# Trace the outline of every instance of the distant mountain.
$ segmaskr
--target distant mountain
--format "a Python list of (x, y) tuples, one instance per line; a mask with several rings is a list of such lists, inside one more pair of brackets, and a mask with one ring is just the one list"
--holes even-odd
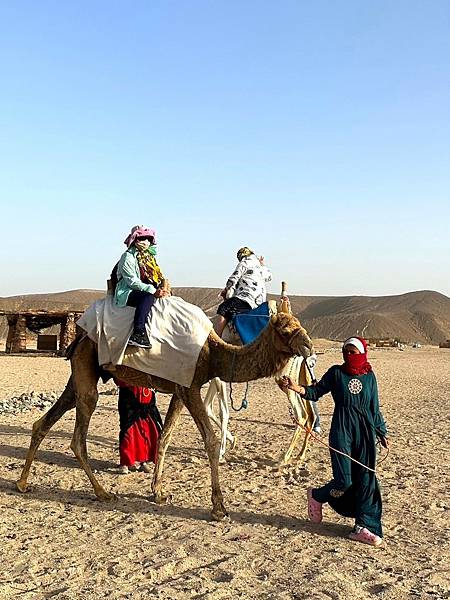
[[(406, 342), (418, 341), (433, 344), (437, 344), (446, 339), (450, 339), (450, 298), (440, 293), (432, 291), (417, 291), (399, 295), (378, 297), (356, 296), (337, 297), (327, 296), (290, 296), (292, 310), (313, 337), (342, 340), (351, 335), (358, 333), (368, 338), (390, 338), (397, 337)], [(45, 310), (60, 309), (77, 311), (85, 309), (89, 304), (105, 295), (105, 291), (95, 290), (74, 290), (59, 293), (26, 295), (0, 298), (0, 310), (40, 309)], [(219, 288), (175, 288), (174, 292), (186, 300), (201, 307), (209, 317), (214, 315), (219, 302)], [(7, 331), (6, 317), (0, 317), (0, 338), (5, 338)], [(270, 295), (270, 299), (278, 299), (278, 296)]]
[(372, 297), (360, 296), (312, 298), (306, 307), (302, 301), (297, 309), (295, 297), (291, 299), (293, 310), (313, 337), (322, 337), (341, 340), (357, 332), (368, 338), (388, 338), (397, 337), (404, 341), (419, 341), (433, 344), (437, 344), (450, 337), (450, 298), (440, 293), (432, 291), (418, 291), (394, 296)]
[(106, 291), (81, 289), (55, 293), (41, 294), (33, 294), (5, 297), (0, 297), (0, 312), (5, 311), (25, 309), (34, 310), (63, 310), (84, 311), (91, 303), (105, 295)]

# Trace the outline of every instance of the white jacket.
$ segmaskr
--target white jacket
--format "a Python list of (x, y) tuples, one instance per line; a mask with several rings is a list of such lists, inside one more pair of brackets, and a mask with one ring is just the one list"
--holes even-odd
[(258, 257), (254, 253), (240, 261), (233, 273), (229, 278), (226, 284), (226, 298), (236, 297), (247, 302), (253, 309), (266, 301), (266, 287), (265, 282), (270, 281), (272, 277), (270, 270), (265, 266), (260, 264)]

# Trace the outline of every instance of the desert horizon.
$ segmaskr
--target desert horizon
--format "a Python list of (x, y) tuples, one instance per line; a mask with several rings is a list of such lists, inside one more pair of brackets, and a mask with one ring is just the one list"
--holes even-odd
[[(342, 340), (357, 332), (368, 338), (395, 339), (411, 344), (416, 342), (437, 345), (450, 339), (450, 298), (439, 292), (428, 290), (420, 290), (396, 295), (378, 296), (301, 296), (289, 294), (293, 314), (297, 316), (311, 334), (316, 337), (337, 340)], [(0, 340), (5, 339), (7, 334), (7, 322), (2, 313), (29, 309), (48, 311), (58, 308), (83, 311), (94, 301), (104, 296), (107, 290), (78, 289), (45, 294), (25, 294), (6, 297), (0, 297)], [(215, 314), (219, 301), (220, 288), (200, 287), (175, 287), (173, 292), (185, 300), (200, 307), (210, 317)], [(268, 299), (278, 300), (280, 295), (268, 293)]]

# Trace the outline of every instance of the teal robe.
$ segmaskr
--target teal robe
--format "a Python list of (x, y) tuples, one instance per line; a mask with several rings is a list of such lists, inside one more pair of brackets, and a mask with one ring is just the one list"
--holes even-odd
[[(331, 392), (335, 405), (330, 429), (329, 442), (331, 446), (373, 469), (376, 463), (376, 437), (385, 437), (387, 433), (385, 423), (379, 409), (377, 382), (373, 371), (363, 375), (349, 375), (342, 370), (341, 366), (335, 365), (329, 369), (315, 386), (308, 386), (304, 395), (308, 400), (316, 401), (326, 394)], [(313, 490), (313, 497), (319, 502), (328, 502), (334, 510), (343, 516), (355, 518), (355, 524), (365, 527), (377, 535), (382, 536), (382, 527), (381, 523), (382, 505), (380, 488), (375, 474), (352, 461), (347, 457), (330, 450), (333, 475), (333, 479), (324, 486)]]

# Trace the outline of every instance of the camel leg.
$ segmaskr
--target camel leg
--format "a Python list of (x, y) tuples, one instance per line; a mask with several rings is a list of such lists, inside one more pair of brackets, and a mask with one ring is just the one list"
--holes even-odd
[(98, 401), (97, 383), (99, 378), (95, 345), (88, 339), (78, 345), (71, 359), (72, 372), (76, 399), (76, 418), (73, 436), (70, 446), (81, 466), (90, 480), (97, 498), (102, 501), (108, 501), (114, 498), (114, 495), (106, 491), (97, 480), (89, 464), (86, 441), (90, 420)]
[(98, 392), (96, 388), (87, 393), (77, 394), (76, 407), (76, 419), (74, 431), (70, 447), (90, 480), (97, 498), (102, 501), (109, 501), (113, 499), (114, 495), (106, 491), (98, 481), (89, 465), (86, 441), (90, 420), (98, 401)]
[(177, 423), (184, 404), (182, 400), (175, 395), (173, 395), (167, 412), (158, 448), (158, 456), (154, 471), (152, 486), (153, 500), (157, 503), (163, 503), (166, 501), (167, 497), (163, 490), (162, 479), (165, 457), (168, 446), (169, 446), (174, 429)]
[(32, 425), (32, 434), (29, 449), (26, 458), (25, 464), (22, 471), (20, 479), (16, 483), (17, 489), (22, 492), (26, 492), (29, 473), (31, 466), (37, 451), (41, 443), (53, 425), (69, 410), (75, 408), (75, 396), (73, 386), (72, 378), (71, 376), (61, 396), (49, 410), (37, 421)]
[(213, 507), (212, 512), (213, 519), (220, 521), (228, 514), (225, 508), (219, 480), (219, 455), (220, 443), (214, 431), (201, 398), (200, 390), (192, 388), (188, 391), (183, 390), (183, 398), (184, 402), (195, 422), (202, 436), (210, 464), (212, 493), (211, 498)]

